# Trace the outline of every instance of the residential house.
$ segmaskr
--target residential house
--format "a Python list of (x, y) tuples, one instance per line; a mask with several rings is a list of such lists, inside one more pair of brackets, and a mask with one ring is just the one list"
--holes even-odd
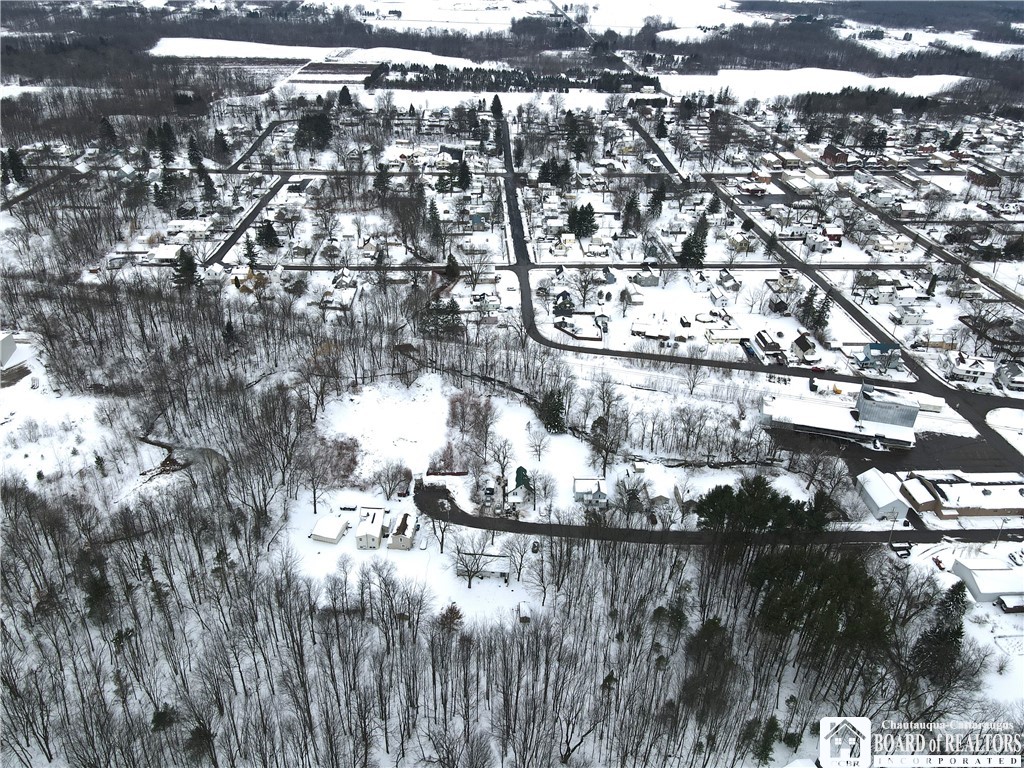
[(409, 512), (404, 512), (401, 516), (391, 534), (388, 546), (389, 549), (411, 550), (413, 546), (413, 542), (416, 530), (416, 515)]
[(755, 337), (755, 342), (762, 351), (767, 354), (776, 354), (782, 351), (781, 344), (766, 330), (760, 330)]
[(688, 270), (686, 273), (686, 279), (692, 291), (699, 293), (709, 292), (712, 288), (713, 284), (701, 270), (696, 271)]
[(1001, 180), (998, 174), (975, 166), (970, 166), (966, 172), (966, 178), (969, 183), (986, 188), (995, 188), (999, 186)]
[(790, 352), (803, 362), (812, 364), (820, 361), (821, 357), (817, 350), (817, 346), (813, 338), (808, 333), (803, 332), (791, 343)]
[(356, 529), (357, 549), (378, 549), (385, 535), (385, 511), (381, 508), (372, 508), (362, 507), (360, 510), (362, 518)]
[(925, 316), (924, 309), (918, 306), (908, 306), (904, 307), (897, 307), (889, 314), (889, 318), (895, 325), (914, 326), (925, 326), (932, 325), (935, 321)]
[(821, 235), (825, 237), (835, 246), (841, 248), (843, 244), (842, 238), (844, 233), (842, 227), (831, 225), (822, 226)]
[(564, 290), (556, 295), (553, 306), (553, 315), (561, 317), (568, 317), (572, 315), (575, 310), (575, 305), (568, 291)]
[(609, 501), (605, 478), (575, 478), (573, 485), (574, 502), (589, 508), (607, 508)]
[(849, 154), (846, 150), (841, 149), (830, 143), (825, 148), (822, 153), (821, 158), (824, 163), (831, 166), (842, 164), (843, 166), (849, 162)]
[(978, 384), (991, 384), (995, 377), (996, 371), (995, 362), (991, 358), (968, 354), (961, 352), (948, 352), (948, 359), (949, 367), (948, 377), (950, 381)]
[(632, 306), (639, 306), (644, 304), (645, 296), (641, 288), (635, 283), (630, 283), (625, 288), (627, 300), (628, 304)]
[(814, 234), (808, 234), (804, 240), (804, 244), (811, 253), (830, 253), (833, 249), (832, 244), (828, 238), (822, 235)]
[(712, 303), (715, 306), (719, 308), (724, 308), (728, 306), (730, 302), (729, 296), (719, 286), (713, 286), (709, 292), (709, 297)]
[(629, 278), (635, 284), (642, 287), (658, 287), (660, 280), (660, 275), (654, 272), (649, 265), (645, 265), (640, 271)]
[(1008, 391), (1017, 392), (1024, 392), (1024, 365), (1017, 361), (1010, 361), (999, 367), (996, 378), (1002, 388)]

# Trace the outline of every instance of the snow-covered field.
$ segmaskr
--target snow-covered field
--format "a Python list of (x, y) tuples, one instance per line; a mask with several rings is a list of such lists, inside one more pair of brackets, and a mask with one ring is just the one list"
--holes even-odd
[(778, 96), (786, 96), (813, 91), (822, 92), (834, 92), (846, 87), (872, 87), (878, 89), (886, 88), (913, 96), (934, 94), (967, 78), (949, 75), (924, 75), (909, 77), (870, 77), (861, 73), (815, 68), (803, 68), (788, 70), (753, 70), (741, 69), (721, 70), (715, 75), (687, 75), (665, 74), (659, 75), (663, 90), (677, 96), (694, 92), (717, 93), (720, 89), (729, 88), (737, 99), (759, 98), (762, 102)]
[[(895, 56), (927, 50), (931, 43), (939, 42), (960, 48), (977, 51), (989, 56), (1001, 56), (1021, 50), (1024, 46), (975, 40), (969, 31), (947, 32), (926, 32), (920, 29), (906, 28), (884, 28), (886, 37), (881, 40), (857, 39), (859, 33), (880, 27), (855, 22), (846, 21), (847, 29), (838, 32), (842, 36), (854, 39), (860, 44), (884, 56)], [(910, 41), (902, 39), (908, 32), (911, 37)]]
[[(761, 16), (737, 12), (738, 4), (729, 0), (690, 0), (684, 4), (674, 0), (638, 0), (634, 2), (604, 2), (590, 4), (588, 12), (588, 28), (598, 33), (610, 28), (623, 35), (639, 30), (648, 17), (659, 17), (665, 22), (672, 22), (678, 28), (658, 35), (667, 39), (685, 39), (703, 34), (697, 27), (750, 23)], [(578, 7), (588, 7), (581, 3)]]
[[(383, 0), (379, 2), (362, 4), (372, 15), (360, 17), (365, 24), (399, 30), (425, 31), (431, 29), (461, 30), (471, 34), (489, 31), (503, 31), (508, 29), (513, 19), (525, 17), (529, 15), (550, 14), (553, 6), (546, 0), (437, 0), (430, 2), (419, 0)], [(305, 5), (339, 9), (353, 4), (348, 0), (306, 0)], [(401, 17), (391, 16), (391, 11), (399, 12)]]
[(151, 56), (183, 58), (240, 58), (294, 60), (323, 60), (337, 53), (342, 49), (325, 47), (281, 45), (205, 38), (161, 38), (149, 52)]

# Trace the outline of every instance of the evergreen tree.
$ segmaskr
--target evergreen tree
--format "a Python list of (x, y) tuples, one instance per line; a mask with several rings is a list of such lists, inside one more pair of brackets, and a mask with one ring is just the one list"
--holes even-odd
[(349, 90), (346, 84), (341, 90), (339, 97), (339, 105), (344, 108), (352, 107), (353, 101)]
[(966, 584), (962, 581), (957, 581), (944, 593), (936, 609), (937, 621), (949, 624), (962, 622), (968, 607)]
[(518, 167), (522, 167), (525, 157), (525, 143), (521, 137), (517, 136), (514, 141), (513, 146), (513, 164)]
[(209, 173), (205, 172), (201, 175), (201, 181), (203, 189), (203, 199), (211, 203), (215, 201), (217, 197), (216, 187)]
[(183, 247), (178, 256), (177, 261), (174, 267), (173, 282), (176, 287), (180, 290), (188, 290), (195, 286), (198, 281), (196, 259), (190, 247)]
[(655, 136), (658, 139), (663, 139), (668, 137), (668, 129), (664, 114), (659, 113), (658, 121), (656, 125)]
[(820, 332), (828, 326), (828, 323), (833, 301), (830, 295), (826, 294), (814, 308), (813, 313), (813, 322), (807, 323), (814, 332)]
[(28, 177), (27, 171), (17, 149), (12, 146), (8, 148), (6, 155), (8, 170), (13, 179), (19, 184), (24, 183)]
[(12, 182), (7, 158), (6, 154), (0, 154), (0, 185), (5, 187)]
[(706, 216), (702, 213), (693, 231), (684, 239), (681, 256), (678, 260), (681, 264), (692, 267), (701, 265), (706, 255), (706, 241), (708, 230), (708, 224)]
[(373, 183), (373, 187), (381, 203), (387, 199), (390, 187), (390, 176), (386, 165), (382, 165), (378, 170)]
[(266, 220), (259, 228), (256, 239), (256, 243), (267, 250), (272, 250), (280, 247), (281, 243), (272, 222)]
[(495, 123), (494, 132), (494, 140), (496, 155), (503, 158), (505, 149), (504, 140), (503, 123)]
[(246, 232), (244, 243), (244, 257), (247, 264), (251, 267), (255, 266), (257, 257), (255, 246), (250, 235)]
[(230, 148), (226, 139), (226, 138), (219, 128), (214, 130), (213, 145), (214, 156), (220, 161), (226, 160), (230, 153)]
[(538, 417), (548, 432), (557, 434), (564, 433), (566, 429), (565, 418), (565, 408), (564, 395), (560, 389), (553, 389), (545, 392), (537, 409)]
[(639, 203), (639, 195), (635, 189), (627, 199), (621, 215), (623, 233), (631, 232), (635, 232), (639, 230), (642, 222), (642, 215)]
[(721, 199), (717, 195), (713, 195), (707, 207), (706, 211), (708, 215), (714, 215), (718, 214), (721, 210)]
[(568, 228), (577, 238), (590, 237), (597, 231), (598, 227), (596, 223), (594, 210), (592, 204), (589, 203), (581, 207), (570, 206), (568, 213)]
[(158, 136), (158, 146), (163, 164), (166, 165), (174, 159), (174, 155), (177, 149), (177, 141), (172, 127), (166, 120), (161, 124)]
[(449, 253), (447, 259), (445, 271), (445, 277), (452, 283), (456, 282), (460, 276), (460, 268), (452, 253)]
[(108, 150), (119, 145), (118, 137), (113, 127), (105, 115), (100, 120), (98, 138), (101, 149)]
[(814, 144), (821, 142), (824, 134), (824, 126), (818, 123), (812, 123), (809, 127), (804, 142)]
[(167, 184), (161, 185), (153, 183), (153, 200), (154, 206), (163, 212), (169, 214), (174, 205), (174, 198), (167, 188)]
[(648, 216), (653, 219), (657, 218), (661, 215), (667, 194), (665, 183), (663, 180), (656, 189), (652, 193), (649, 199), (647, 209)]
[(147, 129), (145, 141), (145, 148), (151, 152), (159, 149), (159, 141), (157, 133), (151, 125)]
[(796, 314), (798, 318), (803, 324), (808, 326), (812, 326), (816, 308), (818, 305), (818, 290), (817, 286), (812, 285), (808, 291), (804, 294), (796, 308)]
[(464, 191), (470, 188), (471, 182), (471, 175), (468, 165), (464, 159), (459, 164), (457, 172), (456, 185)]
[(503, 110), (501, 101), (498, 95), (496, 93), (492, 100), (490, 108), (491, 113), (496, 121), (501, 121), (503, 114)]
[(188, 140), (187, 153), (189, 163), (194, 167), (201, 167), (203, 163), (203, 156), (199, 148), (198, 144), (194, 135), (190, 135)]

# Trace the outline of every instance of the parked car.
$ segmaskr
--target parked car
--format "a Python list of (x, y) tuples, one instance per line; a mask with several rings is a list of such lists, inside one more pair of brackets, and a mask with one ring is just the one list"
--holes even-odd
[(935, 564), (938, 569), (944, 571), (946, 568), (938, 556), (932, 558), (933, 563)]
[(1024, 557), (1021, 556), (1021, 553), (1016, 552), (1012, 552), (1009, 554), (1009, 558), (1014, 565), (1019, 566), (1024, 565)]

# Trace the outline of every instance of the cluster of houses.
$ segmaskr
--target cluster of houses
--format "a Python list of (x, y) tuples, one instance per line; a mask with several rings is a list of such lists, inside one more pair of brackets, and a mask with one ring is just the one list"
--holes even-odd
[[(404, 511), (394, 514), (380, 507), (359, 507), (355, 509), (359, 520), (356, 526), (355, 535), (357, 550), (378, 550), (386, 540), (388, 549), (403, 550), (411, 550), (419, 527), (416, 514), (410, 511)], [(315, 541), (331, 544), (338, 544), (350, 527), (348, 518), (340, 514), (328, 514), (319, 517), (310, 534), (309, 538)]]

